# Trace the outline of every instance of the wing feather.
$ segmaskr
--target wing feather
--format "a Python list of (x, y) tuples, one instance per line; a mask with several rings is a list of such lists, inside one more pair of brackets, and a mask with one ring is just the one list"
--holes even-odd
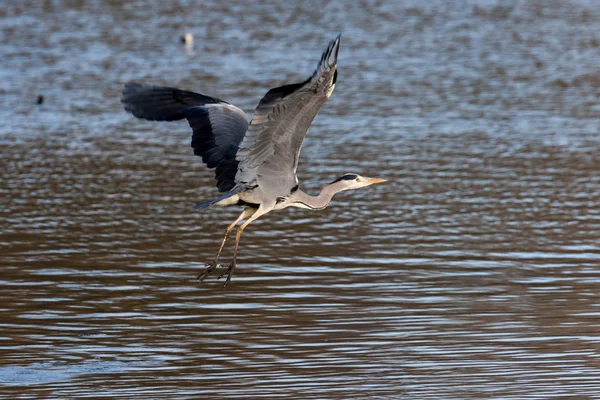
[(240, 145), (235, 159), (239, 162), (238, 171), (235, 178), (238, 183), (249, 185), (267, 186), (283, 190), (290, 190), (298, 183), (295, 172), (302, 143), (309, 127), (317, 113), (332, 93), (337, 73), (336, 69), (340, 40), (340, 35), (330, 42), (312, 76), (302, 83), (287, 85), (272, 89), (261, 100), (254, 113), (243, 140)]
[(127, 83), (125, 87), (121, 100), (126, 110), (139, 118), (158, 121), (174, 121), (186, 118), (192, 130), (191, 146), (195, 155), (201, 156), (203, 161), (210, 168), (216, 168), (215, 175), (219, 191), (224, 192), (231, 190), (235, 185), (235, 177), (238, 165), (236, 154), (249, 124), (245, 114), (241, 109), (219, 99), (175, 88), (146, 85), (135, 83)]

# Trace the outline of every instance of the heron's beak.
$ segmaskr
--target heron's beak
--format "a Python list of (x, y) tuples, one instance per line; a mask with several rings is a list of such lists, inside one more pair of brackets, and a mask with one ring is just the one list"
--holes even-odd
[(381, 183), (387, 182), (387, 180), (378, 178), (366, 178), (367, 182), (369, 185)]

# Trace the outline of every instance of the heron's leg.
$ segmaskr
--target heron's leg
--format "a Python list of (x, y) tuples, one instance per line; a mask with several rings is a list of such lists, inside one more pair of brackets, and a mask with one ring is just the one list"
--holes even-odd
[(256, 209), (250, 208), (245, 208), (244, 210), (236, 220), (227, 227), (225, 235), (220, 245), (219, 249), (215, 258), (213, 262), (206, 263), (206, 268), (204, 272), (200, 275), (196, 278), (201, 282), (209, 275), (218, 264), (218, 261), (221, 253), (230, 234), (236, 225), (241, 221), (249, 217), (255, 213)]
[(213, 264), (216, 266), (221, 253), (230, 234), (233, 230), (236, 225), (241, 221), (253, 215), (256, 211), (256, 209), (250, 208), (246, 208), (234, 222), (227, 227), (225, 235), (221, 243)]
[(256, 211), (248, 220), (238, 227), (236, 234), (236, 238), (232, 263), (230, 265), (218, 278), (219, 279), (226, 275), (227, 277), (223, 287), (225, 287), (230, 280), (236, 266), (236, 262), (238, 251), (240, 241), (243, 230), (252, 222), (261, 216), (270, 211), (274, 207), (264, 207), (262, 204)]

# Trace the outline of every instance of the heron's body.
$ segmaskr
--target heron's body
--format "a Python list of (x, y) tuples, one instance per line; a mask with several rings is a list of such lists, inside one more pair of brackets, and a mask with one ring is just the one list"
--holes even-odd
[[(289, 191), (282, 190), (276, 199), (272, 210), (280, 210), (285, 208), (292, 207), (316, 210), (324, 209), (328, 205), (330, 200), (337, 191), (326, 190), (318, 196), (310, 196), (296, 186)], [(256, 209), (265, 202), (261, 202), (265, 195), (260, 191), (260, 187), (253, 189), (249, 189), (209, 205), (223, 207), (236, 205)], [(201, 203), (197, 208), (203, 208)]]
[(195, 154), (201, 156), (208, 167), (215, 169), (217, 187), (223, 195), (209, 202), (199, 204), (194, 208), (201, 209), (213, 206), (243, 206), (242, 214), (228, 227), (214, 262), (207, 263), (207, 268), (200, 278), (204, 279), (215, 268), (228, 236), (237, 224), (245, 220), (238, 228), (232, 265), (219, 277), (227, 275), (226, 284), (230, 279), (235, 266), (241, 233), (248, 224), (270, 211), (291, 207), (319, 210), (327, 206), (335, 193), (385, 181), (381, 179), (362, 177), (356, 174), (346, 174), (325, 186), (317, 197), (309, 195), (299, 188), (296, 172), (301, 146), (308, 129), (317, 113), (333, 92), (337, 77), (337, 61), (340, 39), (339, 34), (327, 47), (313, 75), (303, 82), (271, 89), (259, 103), (249, 123), (242, 110), (224, 101), (200, 94), (167, 87), (160, 87), (131, 83), (126, 85), (121, 100), (127, 110), (137, 117), (157, 121), (169, 121), (186, 119), (192, 129), (192, 146)]

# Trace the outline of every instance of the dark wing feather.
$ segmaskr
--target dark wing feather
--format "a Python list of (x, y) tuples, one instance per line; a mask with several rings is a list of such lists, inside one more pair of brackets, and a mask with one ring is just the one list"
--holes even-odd
[(296, 169), (303, 140), (312, 121), (333, 90), (340, 39), (339, 34), (329, 45), (323, 54), (317, 68), (311, 77), (304, 82), (271, 89), (260, 102), (254, 113), (246, 134), (237, 152), (236, 159), (240, 162), (235, 179), (239, 183), (249, 185), (258, 184), (265, 191), (288, 191), (297, 184)]
[(185, 111), (190, 107), (211, 104), (227, 103), (215, 98), (192, 92), (169, 87), (164, 87), (148, 85), (131, 82), (126, 84), (122, 94), (121, 101), (123, 103), (125, 110), (131, 113), (138, 118), (155, 121), (171, 121), (180, 120), (185, 117)]
[(192, 92), (180, 90), (175, 88), (153, 86), (134, 83), (127, 83), (125, 87), (121, 100), (126, 110), (139, 118), (158, 121), (170, 121), (186, 119), (193, 131), (191, 145), (194, 150), (194, 154), (202, 157), (203, 162), (210, 168), (216, 168), (215, 173), (219, 191), (224, 192), (232, 189), (235, 185), (235, 177), (238, 165), (236, 158), (238, 147), (247, 129), (248, 123), (245, 113), (240, 109), (228, 103), (215, 98)]

